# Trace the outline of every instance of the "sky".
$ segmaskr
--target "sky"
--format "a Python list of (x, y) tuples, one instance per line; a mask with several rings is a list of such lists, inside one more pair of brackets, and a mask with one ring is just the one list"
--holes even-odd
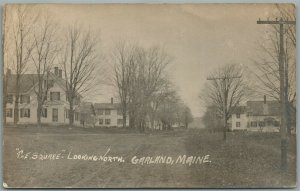
[[(208, 74), (222, 65), (232, 63), (240, 64), (250, 68), (253, 64), (251, 60), (256, 55), (258, 48), (258, 43), (266, 33), (268, 26), (255, 24), (259, 18), (264, 19), (270, 18), (278, 12), (274, 4), (209, 4), (145, 5), (114, 5), (110, 4), (102, 5), (68, 5), (44, 5), (48, 10), (51, 16), (62, 26), (66, 26), (75, 22), (94, 31), (100, 40), (100, 46), (101, 51), (105, 57), (109, 57), (117, 42), (124, 40), (132, 42), (137, 42), (141, 45), (146, 47), (155, 45), (162, 46), (167, 53), (173, 58), (172, 62), (168, 69), (169, 76), (176, 87), (181, 98), (191, 109), (194, 116), (201, 116), (205, 110), (199, 98), (199, 94), (203, 89)], [(113, 95), (111, 87), (105, 87), (100, 96), (93, 96), (90, 100), (96, 102), (108, 102)], [(105, 64), (109, 65), (109, 61)]]

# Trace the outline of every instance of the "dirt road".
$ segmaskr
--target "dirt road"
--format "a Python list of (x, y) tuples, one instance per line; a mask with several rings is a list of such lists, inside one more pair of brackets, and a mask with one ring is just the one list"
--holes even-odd
[[(62, 131), (36, 132), (33, 128), (32, 132), (25, 130), (5, 130), (4, 139), (4, 182), (10, 187), (51, 187), (60, 188), (64, 187), (73, 188), (179, 188), (187, 187), (192, 188), (210, 188), (279, 187), (283, 186), (290, 187), (294, 186), (296, 182), (296, 156), (295, 137), (291, 138), (289, 149), (289, 172), (283, 175), (280, 170), (280, 138), (278, 134), (229, 133), (227, 142), (222, 141), (222, 133), (212, 133), (196, 130), (165, 132), (151, 134), (94, 132), (79, 131)], [(184, 155), (191, 156), (199, 156), (210, 155), (211, 162), (199, 164), (189, 164), (176, 163), (177, 158)], [(58, 157), (58, 159), (42, 160), (35, 159), (36, 153), (45, 156)], [(163, 162), (155, 162), (156, 157), (169, 157), (173, 163)], [(119, 162), (104, 160), (108, 156), (122, 158)]]

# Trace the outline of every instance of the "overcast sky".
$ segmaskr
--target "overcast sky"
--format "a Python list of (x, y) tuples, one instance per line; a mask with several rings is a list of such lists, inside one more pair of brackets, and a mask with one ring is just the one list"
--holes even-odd
[[(158, 45), (163, 46), (166, 52), (174, 58), (169, 72), (173, 82), (178, 89), (178, 93), (186, 104), (190, 107), (195, 117), (203, 114), (204, 109), (201, 105), (198, 96), (203, 87), (208, 74), (220, 65), (228, 63), (236, 63), (248, 66), (252, 65), (250, 58), (254, 57), (257, 50), (257, 42), (261, 40), (267, 29), (267, 26), (255, 24), (258, 18), (265, 19), (275, 14), (276, 10), (275, 5), (268, 4), (229, 5), (203, 4), (201, 5), (83, 5), (52, 5), (48, 7), (51, 14), (55, 17), (58, 22), (64, 26), (75, 21), (81, 24), (85, 27), (89, 27), (98, 34), (101, 41), (101, 48), (104, 55), (108, 56), (111, 52), (116, 42), (124, 39), (135, 42), (145, 46)], [(96, 101), (109, 101), (112, 95), (111, 91), (107, 91), (97, 98), (92, 98)]]

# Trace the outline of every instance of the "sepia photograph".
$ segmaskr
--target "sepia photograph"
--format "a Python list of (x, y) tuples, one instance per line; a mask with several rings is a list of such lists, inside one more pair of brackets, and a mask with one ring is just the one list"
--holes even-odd
[(295, 188), (297, 184), (296, 169), (296, 98), (296, 8), (294, 4), (119, 4), (5, 4), (2, 8), (2, 56), (3, 114), (2, 118), (3, 146), (3, 188), (220, 188)]

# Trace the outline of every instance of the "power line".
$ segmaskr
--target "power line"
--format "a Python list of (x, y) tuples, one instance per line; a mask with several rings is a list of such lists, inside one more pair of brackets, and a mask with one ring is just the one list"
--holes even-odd
[(207, 80), (219, 80), (222, 79), (220, 80), (230, 79), (237, 78), (241, 78), (241, 76), (234, 76), (230, 77), (208, 77)]
[(284, 64), (284, 46), (283, 42), (284, 36), (284, 25), (295, 25), (296, 21), (283, 20), (282, 18), (271, 21), (269, 20), (263, 21), (259, 19), (257, 22), (257, 24), (279, 25), (280, 43), (279, 55), (278, 59), (279, 63), (280, 86), (280, 94), (281, 114), (281, 125), (280, 129), (281, 137), (281, 169), (284, 171), (288, 170), (287, 169), (287, 102), (286, 104), (287, 98), (287, 86), (286, 88), (287, 77), (285, 73), (286, 70)]

